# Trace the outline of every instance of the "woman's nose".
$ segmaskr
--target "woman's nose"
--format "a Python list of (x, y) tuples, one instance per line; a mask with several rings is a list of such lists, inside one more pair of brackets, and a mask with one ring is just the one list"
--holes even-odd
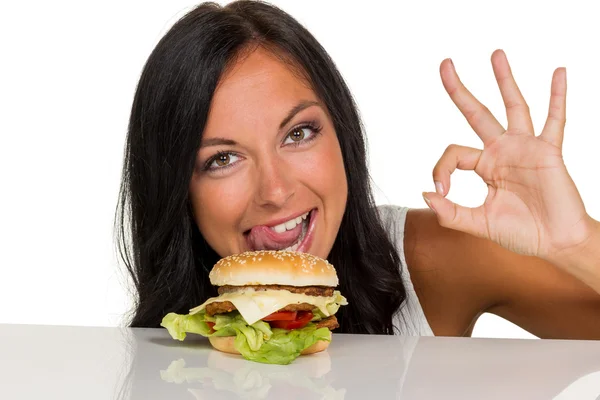
[(274, 157), (273, 159), (263, 160), (258, 170), (259, 179), (258, 180), (257, 201), (258, 205), (267, 205), (274, 206), (278, 208), (282, 208), (294, 194), (294, 189), (293, 180), (289, 165)]

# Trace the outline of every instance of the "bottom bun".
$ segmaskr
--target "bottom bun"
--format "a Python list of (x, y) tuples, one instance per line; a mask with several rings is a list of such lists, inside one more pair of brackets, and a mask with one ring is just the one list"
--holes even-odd
[[(235, 347), (234, 343), (235, 339), (235, 336), (218, 337), (210, 336), (209, 341), (215, 349), (225, 353), (236, 354), (240, 354)], [(327, 349), (331, 341), (325, 341), (321, 340), (311, 346), (302, 351), (300, 355), (307, 355), (317, 353), (323, 351)], [(330, 340), (331, 340), (331, 331), (330, 333)]]

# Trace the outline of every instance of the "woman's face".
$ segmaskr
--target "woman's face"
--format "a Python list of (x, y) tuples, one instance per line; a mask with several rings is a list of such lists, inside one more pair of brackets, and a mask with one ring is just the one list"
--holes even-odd
[(345, 208), (347, 197), (347, 184), (341, 151), (332, 123), (324, 106), (306, 83), (295, 74), (283, 63), (265, 50), (259, 49), (237, 62), (222, 79), (214, 95), (190, 187), (194, 217), (200, 231), (210, 246), (222, 257), (250, 250), (275, 249), (290, 249), (308, 253), (324, 258), (328, 256), (338, 231)]

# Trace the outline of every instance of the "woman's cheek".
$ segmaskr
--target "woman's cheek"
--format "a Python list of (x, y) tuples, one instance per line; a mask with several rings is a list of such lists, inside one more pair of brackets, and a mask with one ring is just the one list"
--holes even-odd
[[(197, 209), (197, 213), (201, 230), (208, 231), (223, 232), (229, 230), (235, 230), (237, 223), (243, 214), (248, 203), (248, 197), (252, 192), (249, 188), (249, 180), (242, 171), (235, 171), (231, 175), (215, 179), (210, 177), (203, 177), (197, 189), (198, 196)], [(205, 236), (213, 236), (211, 233)]]
[(315, 151), (307, 152), (306, 160), (302, 163), (303, 167), (303, 173), (317, 183), (324, 189), (329, 188), (345, 186), (346, 182), (345, 171), (341, 151), (338, 144), (337, 139), (326, 138), (320, 146), (316, 146)]

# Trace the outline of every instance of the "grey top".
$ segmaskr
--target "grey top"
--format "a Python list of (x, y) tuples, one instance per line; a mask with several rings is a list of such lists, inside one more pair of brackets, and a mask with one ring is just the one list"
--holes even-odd
[(398, 252), (402, 263), (400, 267), (403, 281), (407, 296), (405, 303), (401, 306), (394, 320), (394, 324), (397, 334), (409, 336), (435, 336), (425, 316), (411, 280), (405, 257), (404, 248), (404, 231), (407, 212), (409, 208), (390, 205), (383, 205), (378, 208), (383, 224)]

